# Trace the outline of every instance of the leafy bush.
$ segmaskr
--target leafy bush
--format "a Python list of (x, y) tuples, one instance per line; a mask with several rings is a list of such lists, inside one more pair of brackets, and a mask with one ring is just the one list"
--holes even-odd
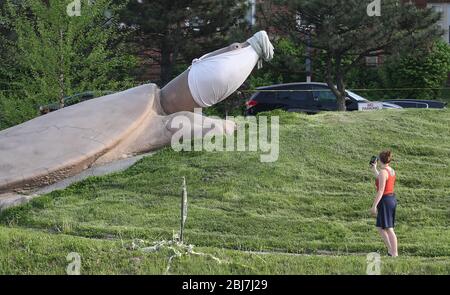
[(412, 52), (406, 55), (395, 57), (388, 59), (383, 72), (384, 74), (383, 79), (384, 85), (388, 88), (436, 88), (433, 90), (419, 90), (415, 89), (404, 91), (397, 93), (397, 98), (430, 99), (439, 99), (441, 95), (441, 88), (445, 85), (450, 69), (450, 46), (439, 39), (427, 52), (419, 51)]
[(0, 130), (5, 129), (23, 122), (33, 118), (38, 115), (38, 105), (32, 102), (33, 100), (26, 99), (17, 94), (13, 94), (4, 92), (0, 92)]
[[(367, 66), (364, 62), (359, 65), (348, 72), (346, 76), (347, 78), (347, 86), (350, 91), (356, 89), (355, 92), (361, 95), (370, 100), (381, 100), (390, 98), (389, 94), (381, 90), (381, 89), (385, 88), (382, 78), (384, 69), (383, 66), (377, 67), (371, 67)], [(366, 91), (359, 89), (370, 89)]]
[(274, 59), (269, 63), (265, 63), (263, 69), (255, 71), (248, 81), (249, 88), (252, 89), (262, 86), (284, 83), (300, 82), (306, 80), (305, 63), (305, 50), (304, 46), (296, 44), (287, 38), (281, 38), (274, 43), (275, 50)]
[(66, 13), (67, 1), (50, 0), (45, 3), (39, 0), (17, 2), (9, 0), (5, 3), (0, 12), (0, 22), (7, 25), (8, 30), (15, 33), (8, 39), (10, 43), (8, 47), (0, 47), (2, 54), (8, 56), (8, 63), (0, 64), (1, 91), (3, 91), (0, 113), (0, 123), (3, 128), (31, 119), (38, 114), (37, 110), (40, 105), (61, 101), (64, 97), (87, 91), (104, 90), (120, 90), (135, 86), (129, 74), (136, 67), (137, 59), (131, 55), (125, 43), (127, 32), (121, 30), (116, 16), (124, 4), (116, 4), (111, 0), (99, 0), (83, 6), (81, 16), (69, 17)]
[(352, 89), (370, 89), (366, 91), (362, 90), (356, 91), (365, 97), (372, 100), (393, 99), (430, 99), (447, 100), (449, 96), (449, 91), (444, 89), (447, 81), (448, 75), (450, 71), (450, 46), (440, 40), (427, 49), (423, 49), (412, 52), (404, 52), (399, 55), (393, 56), (387, 56), (384, 64), (378, 67), (369, 67), (363, 62), (357, 67), (346, 73), (347, 88)]

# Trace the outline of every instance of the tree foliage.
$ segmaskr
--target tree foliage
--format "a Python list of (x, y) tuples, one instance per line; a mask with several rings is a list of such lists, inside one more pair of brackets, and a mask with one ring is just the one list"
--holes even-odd
[(5, 2), (0, 2), (0, 62), (1, 60), (0, 69), (0, 91), (6, 91), (14, 71), (15, 71), (14, 65), (16, 56), (12, 44), (13, 33), (11, 27), (10, 20), (5, 17), (5, 11), (6, 7)]
[(141, 51), (149, 51), (154, 52), (151, 56), (155, 64), (161, 67), (160, 81), (163, 85), (170, 81), (176, 73), (176, 65), (180, 63), (189, 64), (191, 60), (206, 51), (211, 51), (221, 47), (232, 29), (244, 25), (244, 19), (247, 9), (247, 0), (174, 0), (170, 1), (164, 0), (131, 0), (122, 14), (121, 20), (135, 31), (136, 36), (135, 40), (137, 48)]
[(16, 51), (17, 61), (16, 67), (19, 71), (12, 82), (19, 84), (25, 95), (33, 99), (37, 102), (61, 100), (64, 96), (87, 90), (102, 90), (119, 89), (128, 83), (128, 71), (135, 65), (135, 59), (125, 52), (125, 48), (121, 40), (122, 36), (117, 21), (117, 11), (122, 6), (113, 4), (111, 0), (98, 0), (94, 2), (84, 2), (79, 16), (68, 16), (67, 11), (67, 6), (71, 1), (50, 0), (46, 1), (36, 0), (31, 0), (19, 2), (8, 0), (6, 6), (11, 27), (15, 35), (14, 46)]
[(443, 87), (445, 88), (450, 70), (450, 46), (441, 40), (438, 40), (427, 49), (419, 51), (402, 51), (397, 54), (385, 57), (385, 61), (382, 65), (375, 67), (368, 67), (365, 63), (361, 63), (347, 74), (347, 86), (352, 89), (369, 89), (359, 91), (363, 96), (373, 100), (392, 99), (435, 99), (440, 100), (444, 99)]
[[(410, 88), (409, 90), (399, 91), (395, 94), (396, 98), (425, 99), (440, 99), (441, 89), (445, 85), (450, 69), (450, 46), (440, 40), (426, 51), (405, 53), (388, 59), (383, 71), (383, 82), (386, 88)], [(421, 90), (416, 88), (423, 88)]]
[(90, 90), (119, 90), (133, 85), (129, 73), (136, 65), (136, 58), (129, 54), (123, 41), (125, 37), (118, 22), (117, 12), (123, 7), (125, 1), (119, 1), (123, 4), (116, 4), (111, 0), (82, 1), (80, 16), (70, 16), (67, 12), (67, 5), (74, 1), (64, 0), (29, 0), (25, 1), (15, 0), (6, 0), (0, 7), (0, 56), (2, 60), (0, 67), (1, 96), (0, 107), (0, 125), (5, 127), (20, 123), (37, 115), (39, 105), (58, 101), (63, 104), (63, 97)]

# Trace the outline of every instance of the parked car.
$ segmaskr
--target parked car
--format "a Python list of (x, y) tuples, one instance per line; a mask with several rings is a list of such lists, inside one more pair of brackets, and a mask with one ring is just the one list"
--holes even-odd
[[(257, 88), (258, 92), (255, 93), (246, 104), (247, 106), (246, 115), (255, 115), (260, 112), (278, 109), (294, 112), (304, 112), (312, 114), (322, 111), (336, 111), (338, 108), (336, 97), (326, 83), (314, 83), (296, 83), (275, 85)], [(402, 107), (389, 102), (372, 102), (350, 91), (347, 91), (346, 103), (347, 111), (354, 111), (362, 109), (362, 106), (369, 108), (397, 109), (401, 109)]]
[(396, 100), (387, 100), (383, 102), (385, 102), (392, 103), (400, 106), (404, 108), (427, 108), (442, 109), (446, 107), (447, 106), (446, 102), (437, 101), (433, 100), (425, 100), (405, 99), (400, 99)]

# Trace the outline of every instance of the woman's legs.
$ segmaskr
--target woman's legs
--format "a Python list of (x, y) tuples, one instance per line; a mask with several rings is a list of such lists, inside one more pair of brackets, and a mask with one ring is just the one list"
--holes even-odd
[(386, 230), (379, 227), (377, 227), (378, 230), (387, 248), (389, 253), (391, 253), (391, 244), (389, 239), (388, 234)]
[(395, 257), (399, 256), (398, 255), (398, 243), (396, 235), (393, 228), (388, 228), (386, 230), (390, 245), (391, 245), (391, 249), (390, 254)]
[[(164, 87), (161, 89), (160, 100), (161, 105), (166, 114), (171, 114), (182, 111), (192, 111), (196, 108), (201, 108), (194, 100), (190, 91), (188, 83), (189, 68), (180, 75), (171, 81)], [(206, 57), (209, 57), (221, 54), (230, 51), (249, 46), (249, 43), (245, 42), (243, 43), (234, 43), (224, 48), (215, 51), (206, 55)]]

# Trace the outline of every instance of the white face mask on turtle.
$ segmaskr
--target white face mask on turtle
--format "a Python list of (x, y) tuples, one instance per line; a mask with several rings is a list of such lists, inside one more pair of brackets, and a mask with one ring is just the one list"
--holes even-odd
[(245, 81), (251, 73), (256, 64), (260, 67), (260, 58), (268, 61), (273, 58), (273, 47), (268, 37), (266, 32), (262, 31), (257, 33), (251, 38), (246, 41), (251, 45), (249, 46), (212, 56), (205, 55), (199, 59), (194, 60), (189, 72), (188, 80), (189, 88), (194, 99), (197, 104), (202, 107), (208, 107), (216, 104), (225, 99), (238, 89)]

